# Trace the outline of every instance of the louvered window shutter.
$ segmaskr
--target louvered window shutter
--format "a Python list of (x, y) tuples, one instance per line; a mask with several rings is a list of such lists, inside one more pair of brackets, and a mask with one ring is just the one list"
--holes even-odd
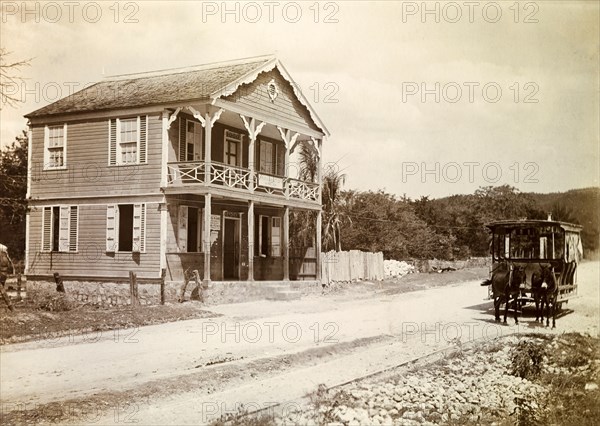
[(42, 230), (42, 251), (51, 251), (52, 243), (52, 207), (43, 207)]
[(272, 217), (271, 238), (271, 257), (281, 257), (281, 218), (279, 217)]
[(139, 163), (144, 164), (142, 163), (147, 163), (147, 145), (148, 123), (148, 116), (141, 116), (138, 121), (139, 123)]
[(144, 230), (145, 224), (145, 204), (134, 204), (133, 221), (133, 245), (132, 252), (144, 252), (144, 238), (145, 234)]
[(178, 225), (178, 246), (180, 252), (187, 252), (187, 240), (188, 218), (188, 206), (179, 206)]
[(179, 121), (180, 125), (179, 130), (179, 161), (186, 161), (186, 120), (182, 117), (180, 117)]
[(70, 211), (70, 215), (69, 238), (69, 251), (76, 252), (78, 249), (78, 206), (71, 206)]
[(116, 165), (117, 161), (117, 119), (110, 119), (109, 122), (109, 165)]
[(70, 210), (69, 206), (60, 206), (59, 212), (59, 251), (64, 252), (69, 251), (69, 229), (70, 221), (69, 214)]
[(140, 241), (140, 250), (143, 254), (144, 253), (146, 252), (145, 248), (146, 228), (146, 204), (142, 204), (141, 209), (141, 221), (140, 230), (141, 234)]
[(276, 159), (277, 169), (276, 174), (280, 176), (285, 176), (285, 169), (287, 166), (285, 163), (285, 153), (286, 149), (284, 145), (276, 145), (276, 155), (277, 161)]
[(118, 241), (117, 237), (118, 233), (118, 205), (107, 205), (107, 214), (106, 237), (106, 252), (114, 252), (118, 251)]

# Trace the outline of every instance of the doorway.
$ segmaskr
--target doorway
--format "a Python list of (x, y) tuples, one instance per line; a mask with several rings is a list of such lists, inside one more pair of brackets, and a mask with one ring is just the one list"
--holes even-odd
[(240, 277), (240, 242), (241, 222), (239, 218), (224, 217), (224, 222), (223, 257), (223, 276), (225, 280), (231, 279), (238, 280)]

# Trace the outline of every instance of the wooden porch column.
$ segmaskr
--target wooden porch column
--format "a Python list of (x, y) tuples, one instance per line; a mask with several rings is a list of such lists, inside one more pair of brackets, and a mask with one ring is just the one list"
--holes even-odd
[(201, 117), (200, 114), (194, 114), (195, 117), (199, 119), (205, 130), (204, 145), (205, 143), (204, 152), (205, 174), (205, 185), (210, 185), (211, 177), (211, 161), (212, 129), (213, 125), (220, 117), (224, 110), (222, 109), (223, 108), (219, 109), (211, 115), (209, 111), (206, 113), (203, 121), (198, 117)]
[(204, 259), (204, 283), (209, 284), (211, 280), (210, 276), (211, 250), (211, 242), (210, 237), (211, 229), (211, 193), (205, 195), (204, 218), (203, 237)]
[(260, 133), (262, 129), (266, 124), (266, 122), (259, 122), (254, 118), (250, 118), (250, 122), (244, 115), (239, 114), (249, 135), (248, 167), (249, 167), (251, 179), (250, 178), (249, 187), (250, 191), (254, 191), (255, 185), (255, 142), (257, 137)]
[[(289, 178), (289, 157), (290, 153), (295, 149), (297, 139), (300, 135), (299, 133), (277, 126), (277, 128), (284, 143), (286, 151), (285, 152), (285, 167), (284, 174), (285, 178), (288, 178)], [(287, 189), (287, 179), (286, 179), (284, 187), (286, 197), (290, 196)]]
[(163, 270), (167, 268), (166, 254), (167, 244), (167, 238), (168, 216), (168, 207), (167, 203), (166, 198), (159, 204), (160, 218), (160, 264), (159, 275)]
[(248, 260), (248, 281), (254, 281), (254, 255), (255, 251), (254, 246), (254, 201), (250, 200), (248, 204)]
[(321, 238), (322, 216), (322, 212), (320, 209), (317, 213), (316, 226), (316, 239), (315, 244), (316, 266), (316, 277), (319, 282), (321, 279)]
[(167, 183), (167, 174), (168, 152), (168, 147), (169, 141), (168, 137), (169, 123), (169, 111), (164, 110), (162, 114), (162, 134), (161, 157), (161, 187), (166, 187)]
[(284, 272), (283, 281), (289, 281), (289, 221), (289, 206), (284, 206), (283, 227), (283, 250), (284, 260)]

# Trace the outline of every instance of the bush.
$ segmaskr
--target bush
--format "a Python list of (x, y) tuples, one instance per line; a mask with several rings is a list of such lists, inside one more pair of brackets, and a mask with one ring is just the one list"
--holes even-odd
[(524, 379), (533, 379), (539, 376), (542, 370), (542, 362), (546, 354), (545, 344), (532, 341), (520, 341), (512, 351), (511, 358), (511, 374)]
[(72, 310), (81, 305), (80, 303), (64, 293), (60, 293), (36, 292), (31, 295), (30, 304), (36, 309), (54, 312), (63, 312)]

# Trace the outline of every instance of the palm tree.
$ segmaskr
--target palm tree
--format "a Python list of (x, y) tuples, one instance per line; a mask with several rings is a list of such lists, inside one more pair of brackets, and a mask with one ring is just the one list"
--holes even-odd
[[(307, 247), (313, 246), (314, 239), (316, 232), (316, 216), (314, 211), (292, 210), (290, 214), (290, 240), (291, 246), (299, 251), (303, 255)], [(317, 154), (307, 141), (300, 141), (299, 160), (299, 179), (308, 182), (315, 182), (317, 175), (319, 162)]]
[(552, 211), (552, 219), (558, 221), (566, 222), (571, 223), (579, 223), (572, 209), (559, 202), (555, 202), (551, 209)]
[(313, 148), (305, 141), (300, 141), (299, 160), (299, 179), (310, 182), (314, 182), (317, 175), (318, 170), (319, 162), (317, 154)]
[(333, 250), (337, 251), (341, 251), (341, 226), (347, 221), (347, 217), (342, 213), (340, 204), (341, 198), (341, 189), (345, 181), (346, 175), (333, 168), (329, 168), (323, 177), (322, 197), (323, 217), (322, 233), (323, 247), (325, 251)]

